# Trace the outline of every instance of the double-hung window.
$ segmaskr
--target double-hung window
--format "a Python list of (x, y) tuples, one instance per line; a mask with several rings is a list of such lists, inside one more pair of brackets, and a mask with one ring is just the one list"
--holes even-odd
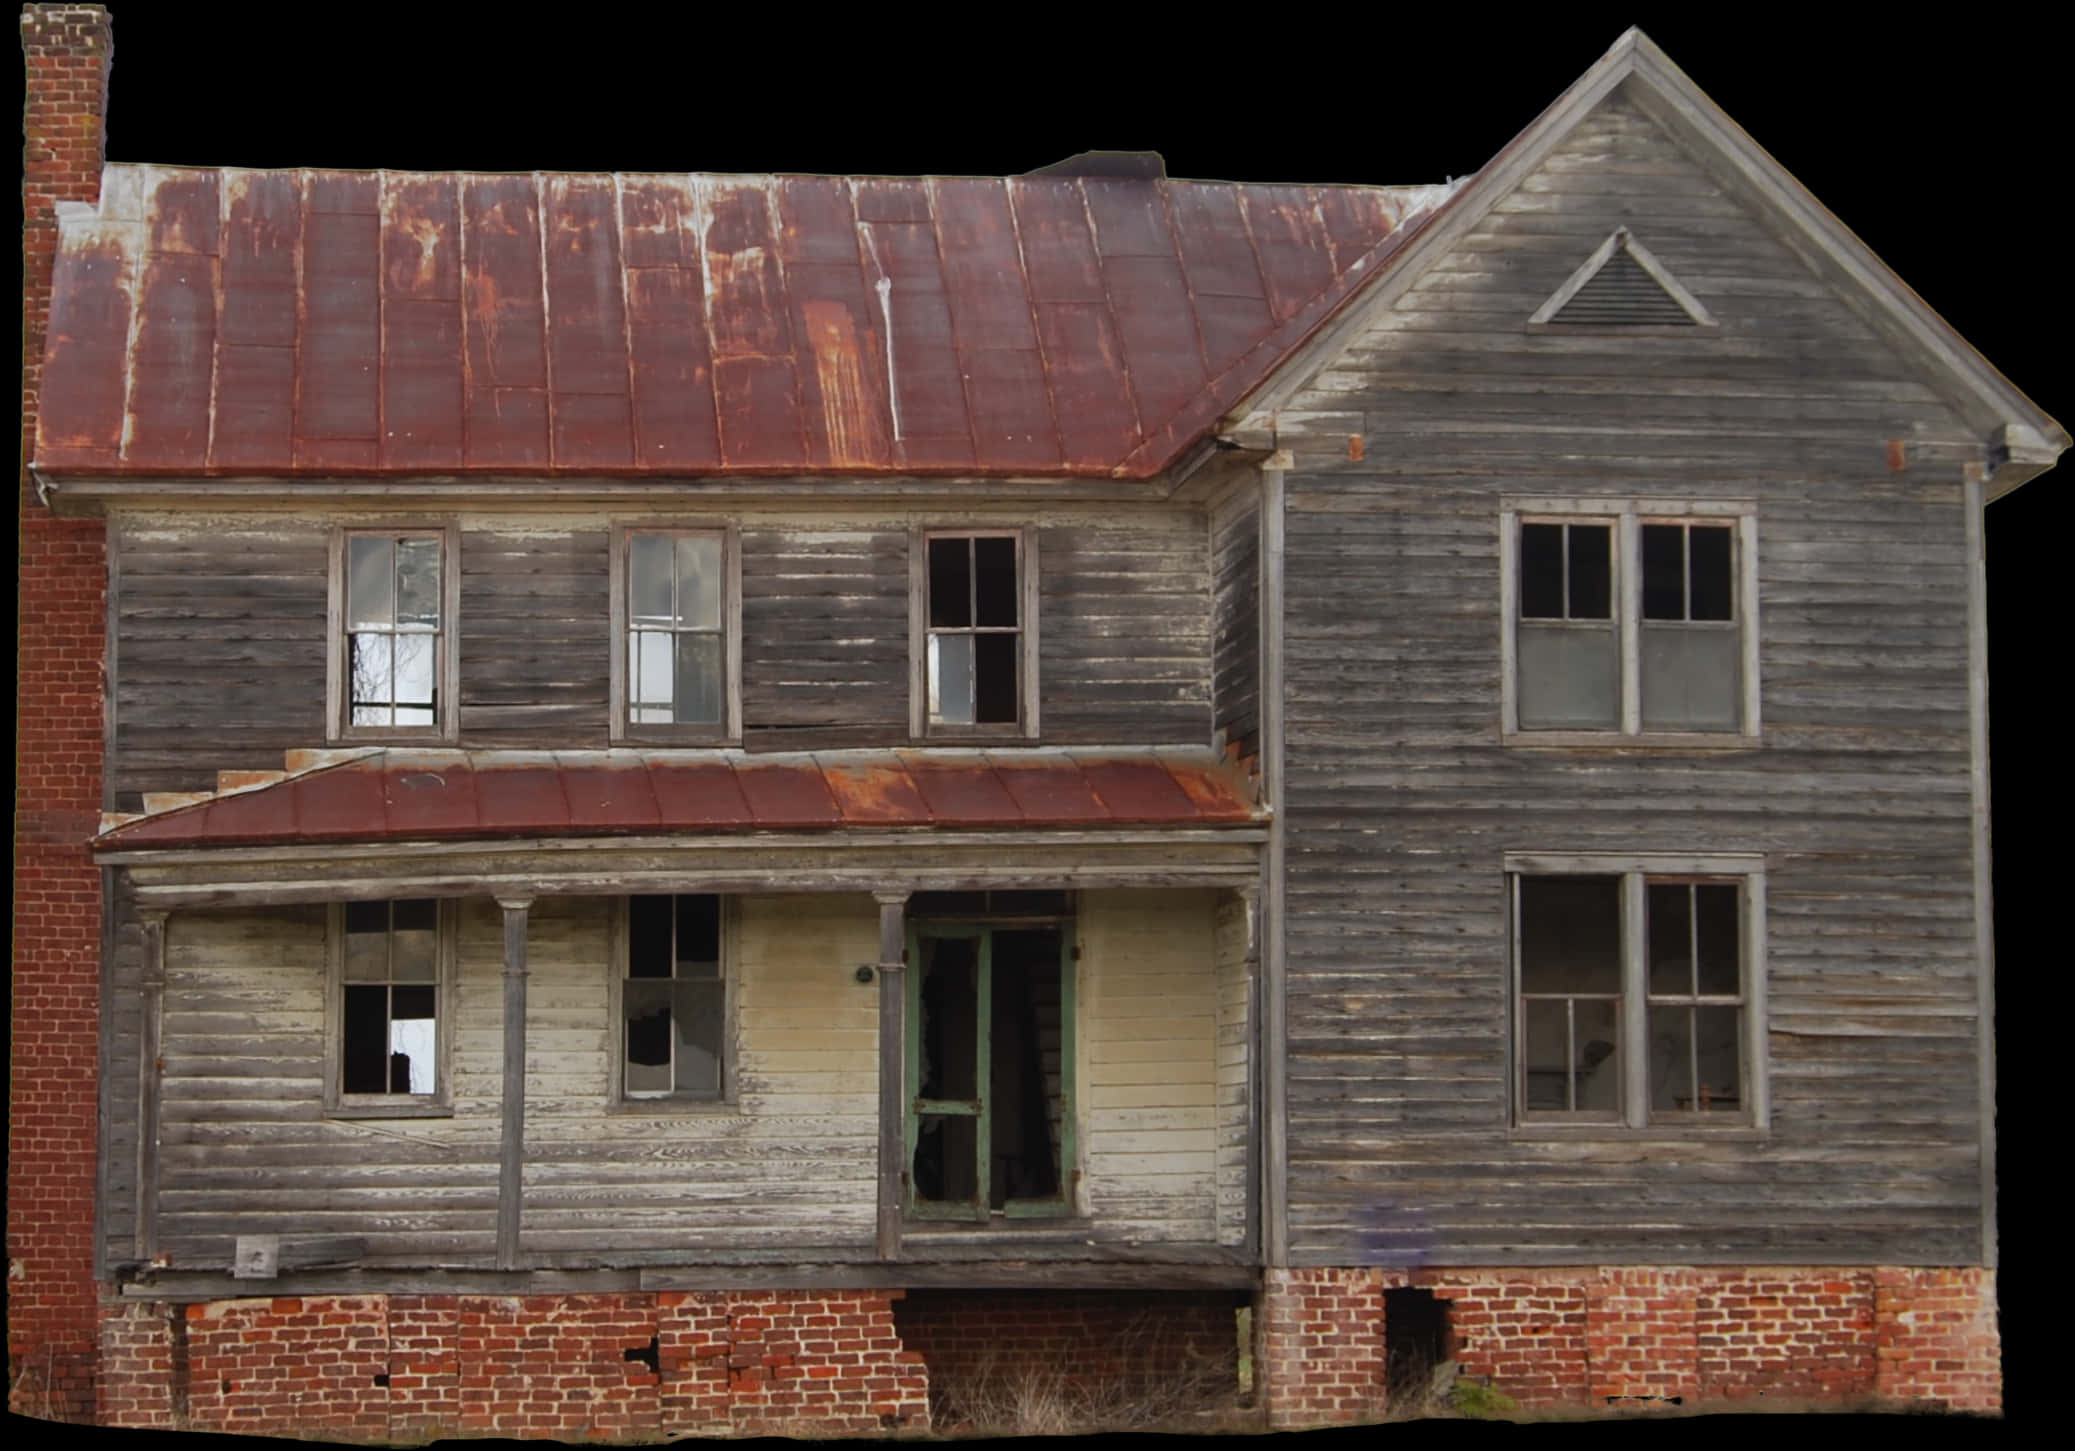
[(1763, 1044), (1763, 873), (1756, 857), (1519, 857), (1508, 858), (1512, 921), (1516, 1121), (1524, 1125), (1606, 1126), (1633, 1129), (1672, 1125), (1761, 1126), (1766, 1122)]
[(1578, 744), (1631, 740), (1641, 743), (1747, 743), (1758, 736), (1755, 517), (1748, 505), (1647, 500), (1508, 500), (1502, 516), (1502, 595), (1505, 613), (1503, 708), (1505, 737), (1518, 744)]
[(333, 624), (329, 644), (332, 730), (337, 738), (398, 737), (446, 740), (454, 736), (457, 683), (454, 631), (456, 596), (454, 530), (436, 527), (427, 529), (345, 530), (335, 537), (332, 575)]
[(915, 548), (915, 606), (912, 644), (916, 667), (910, 725), (914, 736), (1036, 736), (1035, 543), (1029, 531), (931, 531), (921, 533)]
[(443, 1112), (447, 1104), (454, 961), (452, 906), (432, 898), (344, 903), (331, 908), (329, 985), (331, 999), (327, 1105), (336, 1112), (374, 1115)]
[(711, 895), (640, 895), (626, 899), (623, 971), (618, 979), (619, 1099), (722, 1102), (729, 1094), (731, 1071), (728, 1044), (723, 898)]
[(668, 741), (719, 741), (735, 735), (739, 578), (735, 541), (726, 529), (628, 528), (616, 534), (612, 601), (614, 738)]

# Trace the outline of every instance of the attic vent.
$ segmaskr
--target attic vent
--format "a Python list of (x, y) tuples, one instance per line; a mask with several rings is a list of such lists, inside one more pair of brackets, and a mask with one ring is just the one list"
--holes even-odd
[(1529, 326), (1623, 327), (1628, 326), (1716, 326), (1710, 314), (1626, 228), (1619, 228), (1593, 254), (1530, 318)]

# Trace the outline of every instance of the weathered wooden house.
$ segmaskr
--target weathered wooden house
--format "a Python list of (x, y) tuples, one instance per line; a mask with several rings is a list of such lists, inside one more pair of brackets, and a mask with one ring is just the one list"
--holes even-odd
[(987, 1356), (1099, 1359), (1152, 1325), (1159, 1355), (1232, 1366), (1248, 1323), (1254, 1398), (1276, 1426), (1371, 1415), (1411, 1353), (1444, 1354), (1523, 1401), (1854, 1394), (1997, 1407), (1981, 522), (1985, 502), (2049, 467), (2069, 441), (1634, 31), (1478, 174), (1444, 187), (1265, 186), (1168, 180), (1152, 158), (1096, 156), (1007, 180), (217, 170), (99, 163), (107, 17), (88, 5), (29, 11), (32, 98), (93, 164), (57, 181), (24, 569), (26, 653), (87, 728), (25, 744), (26, 816), (52, 882), (18, 874), (17, 1010), (95, 1034), (91, 1272), (30, 1266), (30, 1311), (85, 1327), (90, 1369), (43, 1373), (111, 1422), (367, 1435), (913, 1428)]

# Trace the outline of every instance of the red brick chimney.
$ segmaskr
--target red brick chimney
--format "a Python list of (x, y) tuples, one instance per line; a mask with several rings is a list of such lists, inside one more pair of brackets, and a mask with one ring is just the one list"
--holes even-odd
[(103, 526), (99, 519), (58, 519), (39, 503), (29, 473), (57, 240), (55, 203), (98, 201), (111, 44), (109, 16), (101, 5), (33, 4), (20, 17), (25, 58), (23, 466), (21, 470), (11, 1086), (7, 1183), (8, 1315), (11, 1411), (54, 1419), (89, 1420), (94, 1414), (98, 1292), (94, 1262), (101, 911), (99, 874), (85, 846), (102, 808), (102, 697), (107, 569)]

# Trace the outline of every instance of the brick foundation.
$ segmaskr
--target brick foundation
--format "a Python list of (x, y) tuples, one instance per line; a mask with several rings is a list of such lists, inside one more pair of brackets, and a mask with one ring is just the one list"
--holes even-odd
[(1994, 1272), (1981, 1269), (1624, 1267), (1532, 1270), (1424, 1269), (1412, 1271), (1317, 1269), (1271, 1272), (1264, 1296), (1262, 1358), (1271, 1424), (1280, 1428), (1371, 1419), (1385, 1410), (1385, 1289), (1423, 1287), (1448, 1304), (1453, 1356), (1462, 1375), (1487, 1382), (1528, 1408), (1638, 1407), (1762, 1396), (1806, 1401), (1893, 1401), (1975, 1413), (2002, 1409)]
[(830, 1435), (928, 1428), (927, 1373), (895, 1332), (891, 1292), (782, 1292), (720, 1294), (639, 1293), (521, 1297), (372, 1295), (230, 1300), (176, 1307), (135, 1304), (113, 1307), (103, 1321), (99, 1419), (105, 1424), (316, 1437), (339, 1441), (404, 1442), (459, 1435), (580, 1440), (657, 1440), (672, 1433)]

